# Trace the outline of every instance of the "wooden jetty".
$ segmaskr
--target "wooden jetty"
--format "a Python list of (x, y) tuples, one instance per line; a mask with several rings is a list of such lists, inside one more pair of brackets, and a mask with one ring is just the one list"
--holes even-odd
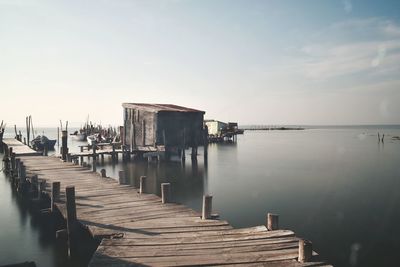
[(21, 183), (35, 184), (39, 180), (43, 182), (38, 187), (39, 195), (44, 194), (50, 197), (49, 211), (60, 212), (66, 221), (67, 228), (56, 233), (67, 236), (71, 253), (74, 247), (79, 245), (77, 238), (78, 229), (83, 229), (100, 242), (88, 266), (214, 266), (218, 265), (241, 266), (330, 266), (320, 262), (316, 253), (312, 251), (312, 243), (297, 237), (293, 231), (279, 229), (278, 216), (273, 214), (267, 214), (265, 225), (238, 229), (234, 229), (227, 221), (215, 219), (212, 213), (212, 196), (203, 196), (203, 209), (201, 213), (177, 203), (171, 203), (171, 186), (168, 182), (161, 185), (161, 198), (152, 194), (146, 194), (146, 177), (140, 177), (140, 189), (127, 184), (126, 176), (121, 172), (119, 182), (108, 177), (103, 169), (100, 174), (90, 169), (68, 162), (63, 162), (59, 158), (20, 153), (16, 151), (26, 151), (22, 144), (5, 138), (2, 144), (7, 148), (5, 152), (11, 162), (7, 168), (10, 174)]

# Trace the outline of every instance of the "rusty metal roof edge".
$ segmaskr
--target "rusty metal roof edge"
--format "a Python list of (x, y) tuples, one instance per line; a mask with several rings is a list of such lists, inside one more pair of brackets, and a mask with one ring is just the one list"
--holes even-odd
[(185, 107), (172, 104), (163, 104), (143, 103), (122, 103), (123, 108), (141, 108), (149, 110), (156, 112), (200, 112), (204, 114), (205, 114), (205, 111)]

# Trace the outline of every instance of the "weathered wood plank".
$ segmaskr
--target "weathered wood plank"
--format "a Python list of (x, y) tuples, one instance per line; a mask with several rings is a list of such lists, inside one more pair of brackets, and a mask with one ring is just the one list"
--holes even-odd
[[(160, 197), (150, 194), (140, 194), (137, 188), (129, 185), (121, 185), (113, 178), (104, 178), (88, 169), (62, 161), (55, 157), (45, 157), (41, 156), (31, 157), (20, 157), (27, 169), (28, 176), (35, 175), (48, 182), (44, 192), (50, 193), (50, 184), (54, 181), (61, 181), (61, 187), (74, 186), (76, 191), (75, 195), (77, 218), (81, 224), (85, 225), (90, 233), (96, 238), (104, 238), (93, 257), (89, 266), (168, 266), (223, 265), (230, 264), (234, 265), (269, 266), (277, 267), (282, 266), (319, 266), (306, 263), (300, 263), (296, 261), (298, 254), (298, 239), (292, 231), (286, 230), (268, 231), (265, 226), (235, 229), (224, 220), (202, 220), (200, 212), (195, 211), (181, 204), (171, 203), (162, 204)], [(59, 199), (55, 203), (55, 207), (60, 210), (62, 215), (66, 217), (65, 192), (61, 191)]]

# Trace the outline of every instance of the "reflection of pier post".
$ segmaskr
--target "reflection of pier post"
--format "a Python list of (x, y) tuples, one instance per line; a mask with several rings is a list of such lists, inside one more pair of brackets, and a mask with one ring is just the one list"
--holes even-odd
[(197, 175), (198, 171), (198, 163), (197, 158), (192, 158), (192, 173), (193, 175)]

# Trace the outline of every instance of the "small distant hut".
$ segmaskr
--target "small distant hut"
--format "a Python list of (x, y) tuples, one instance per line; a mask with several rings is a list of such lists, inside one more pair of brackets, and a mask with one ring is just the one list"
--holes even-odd
[(205, 112), (190, 108), (169, 104), (156, 104), (134, 103), (123, 103), (124, 113), (124, 130), (123, 143), (132, 150), (137, 150), (143, 147), (152, 147), (156, 148), (160, 146), (164, 146), (166, 152), (181, 154), (181, 150), (191, 147), (197, 152), (197, 146), (203, 146), (205, 140), (204, 136), (203, 121)]
[(228, 124), (217, 120), (204, 120), (205, 124), (208, 128), (208, 134), (212, 136), (217, 136), (221, 135), (222, 130), (226, 128)]

